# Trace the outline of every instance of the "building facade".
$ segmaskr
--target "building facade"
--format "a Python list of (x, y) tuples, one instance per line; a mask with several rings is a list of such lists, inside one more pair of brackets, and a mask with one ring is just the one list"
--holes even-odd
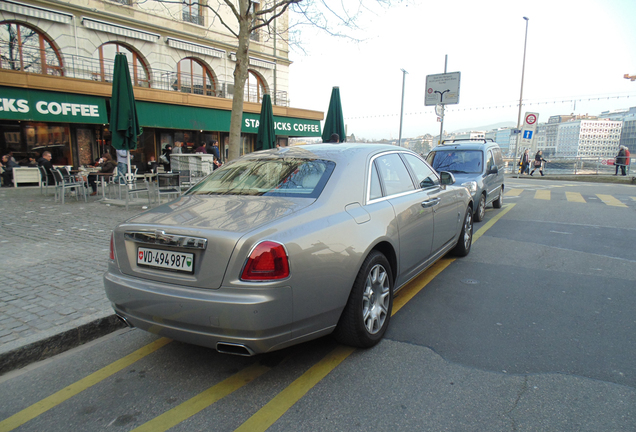
[[(215, 17), (210, 10), (194, 0), (179, 2), (112, 0), (53, 0), (28, 2), (3, 0), (0, 6), (0, 152), (13, 151), (16, 159), (51, 150), (55, 164), (76, 166), (90, 164), (103, 152), (109, 149), (110, 133), (108, 129), (112, 76), (115, 53), (124, 53), (128, 60), (140, 123), (144, 130), (133, 156), (135, 162), (143, 164), (152, 156), (157, 157), (168, 145), (183, 141), (185, 151), (191, 151), (203, 142), (219, 140), (222, 156), (226, 154), (233, 96), (233, 73), (236, 63), (237, 39), (219, 21), (233, 22), (229, 10), (219, 9), (220, 16)], [(253, 151), (262, 97), (267, 93), (271, 95), (278, 142), (285, 146), (289, 137), (318, 137), (323, 112), (288, 107), (288, 82), (289, 70), (288, 47), (284, 38), (254, 32), (250, 38), (249, 76), (246, 83), (241, 143), (241, 154)], [(287, 14), (276, 20), (279, 31), (287, 27)]]
[(572, 120), (558, 125), (557, 139), (556, 156), (567, 157), (592, 157), (613, 158), (618, 152), (623, 121), (599, 120)]

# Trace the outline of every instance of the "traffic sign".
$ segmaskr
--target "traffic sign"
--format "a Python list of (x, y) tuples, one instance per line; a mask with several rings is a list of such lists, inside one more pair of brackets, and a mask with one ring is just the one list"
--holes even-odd
[(524, 117), (524, 122), (521, 128), (521, 137), (519, 137), (519, 144), (518, 148), (528, 148), (532, 147), (534, 137), (536, 133), (538, 119), (539, 113), (526, 113)]
[(428, 75), (426, 79), (425, 106), (443, 105), (452, 104), (458, 104), (459, 100), (460, 72), (455, 72), (451, 73)]

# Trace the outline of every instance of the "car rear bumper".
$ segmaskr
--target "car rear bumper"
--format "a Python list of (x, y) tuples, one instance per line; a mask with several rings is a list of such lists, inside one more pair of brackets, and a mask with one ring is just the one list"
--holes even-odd
[(291, 327), (293, 319), (292, 306), (292, 287), (272, 287), (201, 289), (161, 283), (128, 276), (111, 266), (104, 276), (105, 291), (116, 313), (126, 319), (129, 324), (158, 335), (193, 344), (218, 349), (219, 344), (244, 346), (249, 354), (263, 353), (288, 344), (291, 338)]

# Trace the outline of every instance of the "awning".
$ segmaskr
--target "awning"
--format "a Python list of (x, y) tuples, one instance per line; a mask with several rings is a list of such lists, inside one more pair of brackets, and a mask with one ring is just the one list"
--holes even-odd
[(37, 121), (49, 122), (72, 123), (103, 124), (108, 123), (104, 98), (77, 94), (52, 92), (28, 89), (0, 86), (0, 120)]
[(63, 12), (22, 3), (11, 0), (3, 0), (0, 4), (0, 10), (1, 10), (21, 15), (57, 22), (69, 24), (72, 21), (74, 15)]
[(220, 58), (224, 58), (225, 54), (225, 51), (207, 46), (177, 39), (168, 37), (167, 42), (170, 47), (187, 51), (201, 54), (214, 57)]
[[(137, 108), (139, 123), (144, 127), (150, 127), (171, 129), (212, 131), (229, 132), (231, 116), (231, 111), (208, 108), (165, 104), (137, 101)], [(302, 137), (317, 137), (321, 136), (320, 121), (298, 118), (274, 116), (275, 131), (277, 136)], [(257, 134), (258, 128), (260, 113), (243, 113), (242, 132)]]
[(158, 34), (144, 31), (103, 21), (87, 18), (83, 18), (82, 22), (84, 26), (90, 29), (137, 39), (153, 42), (156, 42), (161, 36)]
[[(272, 70), (275, 69), (276, 65), (274, 62), (258, 59), (253, 57), (249, 57), (249, 64), (250, 66), (259, 67)], [(229, 55), (230, 60), (235, 61), (236, 61), (237, 57), (235, 52), (231, 52)]]

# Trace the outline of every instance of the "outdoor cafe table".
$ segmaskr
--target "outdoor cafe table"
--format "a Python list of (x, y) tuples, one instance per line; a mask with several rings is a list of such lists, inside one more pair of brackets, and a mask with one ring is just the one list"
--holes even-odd
[(102, 199), (105, 199), (105, 190), (106, 184), (109, 178), (113, 176), (113, 173), (104, 173), (99, 172), (95, 173), (97, 176), (97, 181), (101, 183), (102, 189)]

